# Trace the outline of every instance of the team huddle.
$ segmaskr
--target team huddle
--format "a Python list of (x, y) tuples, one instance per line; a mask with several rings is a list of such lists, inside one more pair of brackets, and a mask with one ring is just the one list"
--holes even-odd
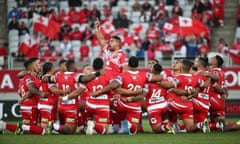
[[(7, 130), (14, 132), (18, 135), (25, 133), (44, 134), (65, 134), (84, 133), (88, 135), (97, 134), (103, 134), (122, 133), (132, 135), (143, 131), (142, 122), (142, 113), (147, 112), (150, 125), (152, 129), (152, 133), (161, 133), (165, 132), (174, 134), (178, 132), (194, 132), (201, 131), (204, 133), (208, 133), (212, 131), (219, 131), (240, 130), (240, 122), (225, 122), (225, 100), (228, 96), (228, 92), (224, 82), (224, 72), (222, 71), (223, 59), (217, 55), (209, 59), (200, 57), (193, 62), (187, 59), (174, 61), (171, 70), (163, 70), (161, 64), (155, 59), (149, 61), (148, 68), (144, 70), (138, 69), (139, 63), (138, 59), (133, 56), (128, 58), (121, 49), (121, 41), (119, 37), (113, 36), (107, 44), (101, 32), (101, 28), (98, 21), (95, 23), (97, 36), (103, 52), (103, 58), (95, 58), (92, 65), (84, 65), (81, 73), (77, 73), (77, 68), (73, 60), (60, 60), (57, 73), (52, 63), (46, 62), (41, 66), (39, 58), (31, 58), (24, 63), (25, 70), (19, 73), (19, 93), (20, 97), (19, 102), (23, 121), (17, 124), (9, 124), (0, 120), (0, 131)], [(183, 124), (177, 124), (178, 119), (182, 120)], [(210, 121), (208, 121), (208, 114), (210, 114)]]

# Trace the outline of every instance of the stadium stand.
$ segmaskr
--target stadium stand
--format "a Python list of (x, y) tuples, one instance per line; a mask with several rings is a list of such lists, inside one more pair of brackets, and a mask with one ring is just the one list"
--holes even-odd
[[(72, 12), (71, 7), (69, 1), (65, 0), (48, 0), (48, 4), (42, 3), (35, 3), (21, 4), (14, 0), (10, 0), (7, 2), (8, 12), (8, 16), (14, 6), (19, 10), (27, 15), (26, 17), (20, 17), (18, 20), (19, 23), (23, 22), (27, 25), (30, 32), (30, 36), (34, 35), (33, 34), (33, 29), (32, 20), (31, 16), (29, 17), (30, 6), (36, 8), (36, 11), (38, 14), (43, 6), (47, 6), (47, 10), (53, 9), (56, 11), (56, 15), (54, 16), (49, 13), (47, 14), (48, 18), (54, 17), (55, 20), (63, 24), (64, 19), (60, 18), (61, 11), (64, 9), (66, 13), (65, 17), (73, 30), (75, 27), (79, 27), (80, 31), (84, 33), (86, 25), (93, 30), (89, 37), (92, 42), (88, 42), (91, 50), (90, 55), (92, 54), (95, 56), (93, 47), (97, 47), (93, 44), (94, 39), (92, 34), (94, 34), (93, 23), (93, 19), (89, 18), (87, 24), (73, 23), (71, 25), (71, 18), (70, 13)], [(129, 29), (129, 34), (133, 37), (139, 37), (142, 41), (146, 36), (146, 32), (149, 26), (149, 23), (142, 22), (141, 24), (140, 19), (142, 11), (133, 11), (132, 8), (135, 2), (134, 0), (124, 1), (118, 1), (117, 5), (112, 7), (106, 16), (106, 11), (102, 8), (105, 6), (111, 6), (108, 0), (94, 0), (90, 1), (83, 1), (74, 8), (79, 12), (83, 9), (83, 5), (87, 5), (90, 12), (95, 4), (101, 12), (101, 19), (103, 23), (108, 17), (113, 21), (119, 18), (121, 14), (125, 14), (132, 23), (130, 24)], [(17, 37), (17, 30), (11, 31), (9, 33), (9, 53), (18, 53), (18, 47), (23, 40), (23, 37)], [(186, 0), (180, 0), (178, 6), (183, 9), (183, 17), (191, 17), (192, 13), (192, 9), (196, 3)], [(157, 12), (161, 10), (158, 3), (153, 0), (148, 0), (148, 2), (152, 7), (150, 11), (146, 11), (146, 15), (150, 17), (150, 21), (158, 21)], [(176, 19), (177, 13), (173, 13), (174, 5), (167, 5), (167, 1), (163, 1), (164, 3), (164, 8), (167, 12), (167, 21), (174, 24)], [(79, 52), (79, 47), (81, 46), (81, 42), (72, 41), (75, 56), (75, 60), (79, 60), (80, 53)], [(48, 42), (55, 47), (55, 50), (58, 51), (61, 40), (62, 39), (56, 38)], [(204, 36), (206, 37), (198, 37), (198, 39), (203, 39), (203, 41), (207, 41), (208, 46), (211, 47), (211, 41), (209, 38), (211, 37), (211, 33)], [(214, 33), (215, 29), (213, 27), (214, 25), (211, 13), (215, 11), (211, 11), (209, 16), (210, 24), (210, 28)], [(160, 33), (159, 40), (165, 41), (164, 37), (165, 33), (159, 24), (159, 28)], [(161, 60), (161, 52), (156, 51), (156, 58)], [(134, 28), (140, 25), (142, 26), (137, 35)], [(180, 54), (180, 50), (175, 50), (172, 56), (174, 57)], [(144, 2), (144, 0), (139, 0), (141, 6)], [(42, 39), (45, 37), (39, 33), (40, 38)], [(211, 4), (214, 5), (214, 0), (210, 0)], [(236, 38), (239, 33), (237, 29)], [(215, 51), (215, 47), (214, 49), (210, 49), (210, 51)], [(203, 15), (203, 13), (199, 13), (199, 15)], [(201, 21), (204, 19), (198, 19)], [(127, 45), (131, 47), (131, 44)], [(199, 42), (196, 43), (199, 45)], [(203, 5), (206, 3), (202, 3)], [(155, 26), (158, 27), (158, 25)], [(136, 52), (131, 53), (137, 53)]]

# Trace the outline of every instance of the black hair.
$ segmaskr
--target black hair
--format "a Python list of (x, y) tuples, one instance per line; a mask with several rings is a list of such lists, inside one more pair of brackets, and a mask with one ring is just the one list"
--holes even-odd
[(190, 71), (191, 67), (193, 66), (193, 62), (187, 59), (183, 59), (185, 60), (182, 60), (182, 65), (184, 66), (182, 66), (185, 71)]
[(67, 71), (71, 71), (70, 70), (75, 63), (74, 60), (68, 60), (66, 63)]
[(137, 57), (133, 56), (132, 56), (129, 58), (128, 65), (129, 66), (133, 68), (137, 68), (139, 65), (139, 61)]
[(199, 60), (201, 64), (205, 67), (209, 66), (208, 65), (208, 58), (206, 57), (199, 57)]
[(157, 65), (158, 63), (159, 65), (159, 61), (156, 59), (152, 59), (149, 61), (155, 61)]
[(191, 69), (195, 71), (197, 71), (197, 67), (196, 66), (192, 66)]
[(101, 58), (95, 58), (93, 62), (93, 69), (95, 70), (99, 70), (103, 69), (104, 63), (103, 59)]
[(121, 42), (121, 38), (118, 36), (112, 36), (112, 38), (118, 40), (120, 42)]
[(27, 70), (32, 63), (38, 60), (38, 58), (31, 58), (29, 59), (24, 62), (24, 66), (26, 70)]
[(154, 73), (159, 74), (162, 72), (162, 66), (159, 64), (154, 64), (153, 69)]
[(59, 66), (67, 61), (65, 59), (61, 59), (58, 64)]
[(215, 56), (215, 57), (217, 61), (218, 64), (218, 68), (222, 68), (224, 61), (222, 57), (218, 55)]
[(50, 62), (46, 62), (45, 64), (44, 62), (43, 69), (43, 75), (47, 74), (53, 67), (53, 64)]

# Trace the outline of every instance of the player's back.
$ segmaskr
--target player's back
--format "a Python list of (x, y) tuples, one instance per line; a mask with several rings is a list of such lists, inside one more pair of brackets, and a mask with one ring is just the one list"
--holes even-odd
[[(110, 81), (110, 80), (107, 75), (103, 74), (105, 75), (101, 75), (90, 81), (86, 83), (87, 90), (90, 95), (93, 92), (100, 90), (104, 87), (108, 85)], [(99, 102), (102, 101), (109, 101), (109, 93), (105, 94), (103, 94), (100, 96), (95, 97), (97, 98), (91, 96), (87, 99), (93, 99), (93, 100), (97, 99)]]
[(166, 101), (167, 90), (164, 88), (154, 83), (148, 83), (146, 88), (148, 89), (148, 95), (146, 97), (146, 102), (147, 106), (155, 104), (162, 103)]
[[(121, 79), (122, 83), (122, 88), (128, 89), (133, 91), (139, 89), (139, 88), (143, 88), (145, 83), (147, 82), (147, 73), (142, 71), (128, 71), (126, 72), (125, 72), (121, 74), (120, 74), (119, 78)], [(141, 104), (141, 101), (137, 102), (133, 102), (127, 103), (127, 105), (138, 106), (142, 105)], [(128, 96), (122, 96), (125, 97), (130, 97)]]
[[(76, 90), (77, 86), (78, 88), (78, 83), (76, 82), (75, 77), (76, 74), (73, 72), (65, 72), (60, 74), (59, 75), (58, 88), (64, 91), (71, 91), (71, 92), (75, 90)], [(76, 99), (69, 100), (65, 102), (61, 102), (60, 104), (72, 106), (77, 106), (78, 104), (78, 98), (74, 98)]]

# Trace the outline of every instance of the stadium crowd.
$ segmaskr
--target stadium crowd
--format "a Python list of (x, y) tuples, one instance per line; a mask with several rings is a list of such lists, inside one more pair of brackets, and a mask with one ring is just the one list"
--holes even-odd
[[(26, 38), (25, 34), (29, 34), (33, 43), (37, 43), (37, 48), (29, 53), (24, 53), (20, 48), (15, 51), (8, 50), (11, 52), (16, 52), (18, 57), (22, 58), (33, 57), (41, 57), (41, 59), (56, 60), (56, 57), (68, 59), (73, 59), (83, 61), (88, 61), (90, 57), (98, 57), (100, 54), (100, 48), (96, 38), (94, 27), (94, 21), (97, 17), (105, 27), (106, 34), (106, 38), (112, 35), (117, 35), (121, 36), (123, 49), (129, 56), (136, 56), (140, 58), (144, 58), (144, 51), (147, 52), (148, 59), (157, 58), (167, 56), (178, 55), (190, 57), (194, 57), (198, 55), (206, 56), (211, 47), (210, 42), (211, 27), (223, 25), (224, 13), (223, 14), (224, 0), (207, 0), (203, 1), (199, 0), (192, 1), (192, 0), (185, 1), (183, 3), (193, 7), (189, 10), (183, 10), (180, 4), (177, 0), (161, 0), (151, 1), (147, 0), (141, 1), (137, 0), (131, 1), (123, 1), (114, 0), (106, 1), (102, 4), (98, 5), (97, 1), (82, 2), (76, 3), (69, 1), (69, 4), (64, 7), (60, 5), (62, 1), (54, 0), (24, 0), (22, 1), (16, 1), (18, 5), (10, 10), (8, 16), (9, 22), (8, 27), (10, 35), (12, 30), (17, 30), (19, 37), (19, 47)], [(209, 32), (204, 32), (200, 34), (182, 35), (178, 31), (170, 32), (164, 30), (164, 24), (167, 23), (178, 25), (179, 23), (178, 17), (190, 12), (189, 17), (195, 20), (199, 20), (209, 28)], [(55, 38), (51, 39), (37, 32), (33, 28), (32, 19), (34, 13), (47, 17), (61, 24), (61, 29), (59, 33)], [(114, 25), (106, 25), (109, 21)], [(16, 42), (15, 38), (10, 43)], [(113, 30), (106, 30), (109, 28)]]
[[(188, 133), (200, 131), (204, 133), (209, 133), (212, 131), (231, 131), (240, 129), (240, 122), (225, 122), (225, 100), (228, 96), (228, 91), (224, 81), (224, 74), (222, 67), (224, 62), (221, 56), (217, 55), (209, 59), (200, 56), (195, 59), (194, 63), (187, 59), (173, 61), (171, 70), (163, 69), (159, 61), (155, 59), (149, 60), (149, 64), (145, 71), (138, 69), (139, 64), (138, 58), (134, 56), (128, 57), (121, 48), (121, 39), (117, 36), (112, 36), (109, 42), (105, 39), (101, 29), (100, 22), (96, 19), (95, 26), (97, 39), (101, 47), (103, 54), (102, 58), (95, 58), (92, 65), (85, 65), (82, 69), (82, 73), (77, 73), (77, 68), (73, 60), (61, 60), (59, 63), (59, 68), (57, 72), (51, 62), (46, 62), (41, 66), (39, 58), (30, 58), (24, 62), (25, 70), (19, 73), (20, 83), (19, 81), (20, 109), (23, 120), (17, 124), (13, 124), (0, 121), (0, 131), (7, 130), (14, 132), (18, 135), (30, 132), (36, 134), (73, 134), (77, 131), (88, 135), (101, 134), (122, 133), (132, 135), (144, 131), (142, 125), (142, 112), (146, 111), (148, 114), (149, 123), (152, 129), (152, 133), (161, 133), (166, 132), (174, 134), (178, 132), (188, 132)], [(182, 120), (183, 124), (177, 124), (178, 119)], [(208, 112), (211, 116), (208, 122)]]

